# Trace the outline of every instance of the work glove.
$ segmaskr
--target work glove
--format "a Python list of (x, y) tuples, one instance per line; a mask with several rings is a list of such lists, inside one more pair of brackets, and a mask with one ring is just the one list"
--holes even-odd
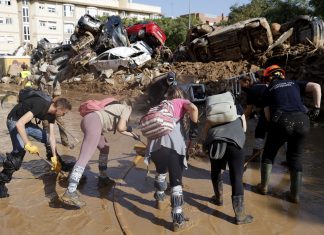
[(320, 110), (320, 108), (314, 107), (312, 109), (308, 111), (307, 115), (309, 116), (310, 120), (314, 120), (315, 119), (319, 116)]
[(27, 143), (26, 145), (25, 143), (24, 149), (30, 153), (33, 154), (39, 154), (39, 150), (38, 147), (29, 143)]
[(189, 136), (190, 139), (196, 139), (198, 136), (198, 123), (197, 123), (190, 121), (190, 125)]
[(62, 167), (60, 162), (57, 156), (55, 155), (52, 157), (51, 158), (52, 167), (51, 170), (57, 173), (58, 173), (60, 172)]

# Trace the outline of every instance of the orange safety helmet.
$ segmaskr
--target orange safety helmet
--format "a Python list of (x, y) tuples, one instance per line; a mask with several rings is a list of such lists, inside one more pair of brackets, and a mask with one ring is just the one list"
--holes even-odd
[[(264, 70), (263, 74), (264, 78), (265, 78), (269, 81), (273, 79), (268, 79), (271, 77), (280, 79), (284, 79), (285, 75), (285, 72), (280, 66), (276, 65), (272, 65), (268, 67)], [(277, 72), (279, 72), (279, 74), (274, 74)]]

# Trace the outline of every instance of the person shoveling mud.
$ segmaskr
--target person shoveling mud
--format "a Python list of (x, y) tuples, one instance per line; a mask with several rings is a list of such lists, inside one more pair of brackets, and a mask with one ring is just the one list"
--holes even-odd
[[(37, 141), (47, 144), (49, 142), (50, 146), (50, 150), (52, 154), (51, 159), (53, 166), (52, 170), (58, 173), (61, 169), (61, 162), (56, 154), (56, 143), (54, 131), (54, 125), (56, 117), (64, 116), (72, 107), (69, 101), (64, 98), (59, 98), (53, 101), (49, 97), (36, 95), (34, 96), (26, 97), (12, 109), (7, 118), (7, 125), (12, 143), (13, 149), (6, 159), (3, 164), (3, 169), (0, 175), (0, 196), (1, 198), (9, 196), (7, 187), (4, 185), (11, 181), (13, 173), (20, 168), (24, 157), (27, 151), (32, 154), (39, 154), (39, 150), (37, 146), (31, 143), (27, 136), (34, 137)], [(47, 136), (47, 132), (30, 121), (35, 117), (40, 120), (47, 120), (49, 123), (49, 139)]]
[(83, 142), (82, 143), (79, 157), (70, 175), (68, 188), (60, 198), (66, 204), (80, 208), (86, 205), (86, 203), (80, 199), (80, 197), (77, 191), (77, 187), (87, 164), (95, 152), (96, 148), (98, 148), (100, 152), (99, 157), (99, 186), (104, 185), (112, 184), (115, 182), (108, 177), (108, 169), (107, 167), (109, 150), (110, 148), (107, 140), (103, 134), (103, 132), (111, 131), (118, 132), (124, 135), (139, 139), (137, 135), (133, 133), (131, 128), (126, 125), (132, 111), (132, 103), (128, 100), (122, 101), (118, 101), (112, 98), (106, 98), (105, 100), (99, 101), (92, 100), (84, 102), (79, 109), (80, 113), (83, 118), (81, 122), (81, 128), (84, 134)]

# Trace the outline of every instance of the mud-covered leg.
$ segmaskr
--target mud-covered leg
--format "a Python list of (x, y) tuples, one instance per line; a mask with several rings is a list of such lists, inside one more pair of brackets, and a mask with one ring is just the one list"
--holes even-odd
[(80, 208), (86, 205), (86, 203), (80, 199), (80, 197), (76, 189), (77, 189), (77, 187), (81, 178), (85, 168), (81, 166), (75, 165), (70, 175), (69, 179), (69, 183), (68, 188), (65, 192), (61, 198), (63, 202), (69, 205), (75, 206)]
[(114, 180), (110, 179), (110, 178), (108, 175), (108, 167), (107, 165), (108, 163), (109, 147), (107, 147), (107, 151), (104, 152), (99, 154), (99, 171), (98, 186), (101, 187), (112, 185), (115, 183)]
[(165, 190), (167, 189), (166, 174), (157, 174), (155, 177), (154, 185), (155, 189), (154, 197), (156, 200), (156, 208), (161, 210), (165, 209), (168, 203), (167, 202), (165, 198), (166, 198)]

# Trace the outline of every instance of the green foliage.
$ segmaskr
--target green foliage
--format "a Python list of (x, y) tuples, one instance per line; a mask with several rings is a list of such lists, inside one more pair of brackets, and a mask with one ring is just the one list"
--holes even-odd
[(320, 16), (323, 20), (324, 18), (324, 1), (322, 0), (310, 0), (310, 4), (313, 8), (314, 12), (315, 15)]
[[(229, 24), (255, 17), (264, 17), (270, 22), (274, 22), (283, 23), (291, 20), (299, 15), (312, 15), (313, 13), (312, 9), (309, 6), (309, 0), (284, 0), (286, 1), (278, 0), (253, 0), (248, 4), (238, 5), (234, 5), (230, 8), (231, 12), (229, 15)], [(318, 2), (322, 4), (320, 0)]]

